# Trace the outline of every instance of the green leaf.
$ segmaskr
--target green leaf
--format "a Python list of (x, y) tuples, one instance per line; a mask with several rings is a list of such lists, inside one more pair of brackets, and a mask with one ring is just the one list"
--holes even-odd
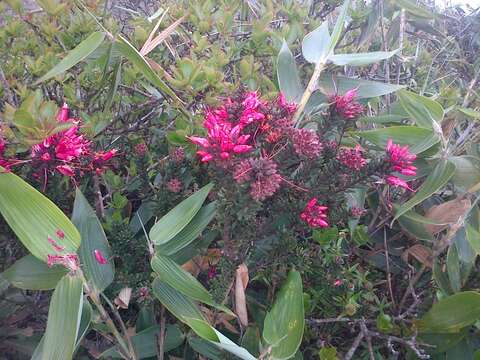
[(466, 230), (466, 238), (471, 247), (474, 251), (476, 255), (480, 255), (480, 232), (476, 229), (470, 224), (466, 222), (465, 226)]
[(391, 114), (385, 114), (383, 115), (363, 117), (359, 118), (357, 121), (364, 123), (380, 124), (391, 123), (401, 123), (405, 118), (405, 117), (401, 115)]
[(0, 166), (0, 211), (6, 221), (19, 239), (30, 252), (33, 255), (39, 259), (46, 262), (48, 254), (54, 254), (52, 246), (48, 241), (49, 236), (55, 238), (57, 230), (63, 231), (65, 235), (63, 239), (57, 241), (59, 245), (65, 246), (65, 253), (72, 253), (76, 251), (80, 244), (80, 235), (75, 227), (63, 212), (52, 202), (46, 197), (20, 178), (12, 173), (5, 172)]
[(38, 85), (38, 84), (58, 75), (68, 70), (89, 56), (92, 52), (96, 50), (104, 40), (105, 36), (105, 32), (94, 32), (77, 46), (68, 53), (64, 59), (60, 61), (57, 65), (36, 81), (34, 85)]
[[(112, 282), (114, 278), (114, 265), (111, 259), (112, 253), (102, 226), (94, 211), (91, 207), (81, 191), (77, 187), (72, 217), (72, 221), (76, 226), (80, 233), (82, 238), (82, 242), (78, 252), (82, 264), (84, 273), (88, 281), (91, 282), (98, 291), (104, 291)], [(105, 264), (99, 264), (96, 260), (94, 250), (99, 250), (108, 262)]]
[(206, 320), (195, 303), (190, 299), (166, 283), (162, 281), (157, 276), (152, 284), (152, 290), (154, 295), (165, 307), (170, 312), (182, 322), (187, 323), (187, 320), (192, 318)]
[(214, 301), (208, 291), (189, 273), (168, 257), (157, 254), (152, 258), (151, 263), (152, 269), (159, 275), (161, 280), (186, 296), (198, 301), (208, 304), (214, 304)]
[(213, 360), (223, 360), (225, 354), (216, 346), (211, 342), (198, 337), (190, 336), (188, 339), (188, 343), (194, 351), (207, 358)]
[(186, 318), (186, 322), (193, 331), (202, 338), (206, 340), (213, 341), (211, 342), (218, 343), (219, 339), (215, 332), (213, 327), (208, 324), (205, 320), (192, 318)]
[(208, 194), (214, 185), (210, 183), (199, 190), (176, 206), (176, 207), (171, 210), (164, 216), (151, 228), (149, 236), (152, 242), (157, 245), (165, 244), (166, 243), (180, 233), (190, 222), (200, 209)]
[(174, 254), (183, 249), (193, 242), (197, 238), (216, 215), (216, 202), (213, 202), (201, 208), (191, 221), (175, 236), (165, 244), (158, 245), (156, 249), (158, 253), (169, 256)]
[(402, 145), (408, 145), (412, 153), (418, 154), (430, 148), (434, 145), (439, 142), (439, 138), (432, 130), (413, 126), (394, 126), (390, 127), (371, 130), (354, 132), (353, 134), (363, 138), (383, 149), (385, 148), (389, 138), (392, 139), (394, 143)]
[[(156, 356), (158, 350), (157, 337), (160, 333), (160, 326), (156, 325), (139, 332), (131, 337), (134, 349), (138, 359), (142, 359)], [(166, 328), (164, 341), (163, 345), (164, 353), (172, 350), (178, 347), (184, 342), (185, 336), (176, 325), (167, 325)], [(115, 346), (103, 352), (100, 356), (102, 358), (123, 358), (118, 351), (118, 346)]]
[(480, 182), (480, 161), (477, 157), (465, 155), (463, 156), (454, 156), (447, 158), (456, 166), (456, 170), (454, 175), (452, 178), (452, 182), (459, 190), (466, 191), (472, 187)]
[(419, 204), (432, 195), (444, 186), (449, 180), (453, 175), (455, 171), (455, 165), (447, 160), (441, 160), (436, 166), (431, 174), (427, 177), (425, 181), (420, 188), (416, 191), (415, 195), (406, 202), (400, 206), (396, 212), (394, 220), (397, 219), (415, 206)]
[(280, 291), (272, 308), (267, 314), (265, 318), (263, 332), (263, 338), (272, 348), (272, 359), (287, 359), (295, 355), (301, 343), (304, 329), (304, 311), (303, 298), (301, 295), (303, 292), (302, 280), (299, 272), (295, 270), (291, 270), (285, 283)]
[(456, 108), (464, 114), (468, 116), (477, 120), (479, 120), (480, 118), (480, 113), (479, 111), (471, 110), (473, 109), (458, 107), (460, 108)]
[(117, 48), (120, 53), (126, 58), (133, 63), (133, 64), (145, 77), (149, 81), (161, 91), (165, 94), (169, 96), (174, 100), (180, 103), (182, 102), (177, 96), (173, 90), (169, 88), (151, 67), (144, 57), (137, 51), (133, 45), (129, 43), (126, 39), (121, 36), (120, 35), (116, 41)]
[(400, 90), (397, 94), (400, 103), (406, 112), (407, 112), (419, 127), (438, 129), (444, 115), (444, 110), (439, 103), (427, 97), (416, 94), (405, 90)]
[(445, 298), (436, 303), (432, 307), (422, 319), (416, 322), (419, 332), (442, 333), (455, 333), (468, 326), (473, 324), (480, 319), (480, 293), (472, 291), (460, 292)]
[(1, 275), (10, 282), (14, 286), (21, 289), (30, 290), (49, 290), (54, 288), (63, 276), (67, 273), (66, 269), (60, 266), (48, 267), (45, 262), (41, 261), (32, 255), (28, 255), (18, 260)]
[(338, 17), (337, 18), (334, 28), (332, 32), (329, 47), (330, 52), (334, 53), (333, 52), (339, 40), (345, 24), (345, 20), (350, 3), (350, 0), (345, 0), (340, 11), (340, 13)]
[(75, 349), (76, 341), (80, 323), (83, 299), (83, 284), (81, 279), (77, 276), (66, 275), (59, 282), (52, 296), (50, 304), (46, 331), (42, 354), (42, 359), (47, 360), (71, 360)]
[(379, 62), (379, 61), (387, 59), (393, 56), (399, 52), (399, 48), (398, 50), (388, 51), (389, 52), (381, 51), (365, 53), (339, 54), (329, 56), (328, 60), (338, 66), (343, 66), (347, 65), (354, 66), (361, 66)]
[(277, 58), (277, 77), (280, 90), (289, 102), (298, 102), (303, 94), (303, 87), (300, 80), (297, 67), (293, 55), (285, 41), (283, 41), (282, 47)]
[(450, 284), (451, 288), (454, 293), (459, 292), (461, 288), (460, 261), (458, 255), (456, 246), (450, 246), (447, 253), (447, 271)]
[(328, 28), (328, 22), (324, 21), (321, 25), (311, 32), (306, 35), (303, 39), (302, 44), (302, 53), (304, 57), (308, 62), (317, 64), (318, 63), (324, 63), (328, 57), (331, 51), (330, 47), (331, 39)]
[(424, 223), (420, 219), (428, 220), (428, 219), (419, 214), (415, 213), (413, 210), (409, 210), (397, 219), (398, 221), (403, 230), (404, 230), (413, 237), (419, 240), (433, 241), (433, 237), (431, 233), (428, 232), (424, 226)]
[(320, 77), (318, 85), (321, 91), (326, 94), (329, 95), (337, 93), (341, 95), (345, 94), (349, 90), (356, 88), (357, 90), (358, 98), (371, 98), (380, 96), (395, 92), (403, 88), (403, 85), (398, 85), (372, 81), (368, 80), (350, 78), (343, 76), (334, 75), (334, 74), (323, 73)]
[(239, 346), (232, 341), (221, 333), (215, 329), (214, 330), (219, 340), (219, 343), (214, 343), (216, 346), (233, 354), (241, 359), (246, 360), (256, 360), (256, 358), (252, 355), (244, 348)]

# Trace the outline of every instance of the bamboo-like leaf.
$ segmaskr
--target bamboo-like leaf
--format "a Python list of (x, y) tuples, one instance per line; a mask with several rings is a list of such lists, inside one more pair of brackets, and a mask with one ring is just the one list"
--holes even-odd
[(86, 58), (94, 51), (98, 48), (103, 41), (105, 37), (105, 32), (94, 32), (77, 46), (68, 53), (65, 58), (61, 60), (58, 64), (39, 79), (35, 82), (35, 86), (36, 85), (60, 74), (68, 70)]
[(60, 266), (48, 267), (45, 262), (38, 259), (32, 255), (28, 255), (18, 260), (1, 275), (10, 282), (14, 286), (21, 289), (30, 290), (49, 290), (54, 288), (63, 276), (67, 273), (66, 269)]
[(432, 130), (413, 126), (391, 126), (391, 127), (376, 129), (375, 130), (359, 131), (352, 133), (365, 139), (381, 148), (385, 148), (389, 138), (392, 139), (394, 143), (402, 145), (408, 145), (412, 153), (418, 154), (430, 148), (434, 145), (439, 142), (439, 138)]
[(387, 59), (393, 56), (399, 52), (399, 49), (387, 52), (383, 51), (364, 53), (342, 54), (337, 54), (329, 56), (328, 60), (334, 64), (340, 66), (350, 65), (351, 66), (361, 66), (379, 62), (379, 61)]
[(0, 166), (0, 211), (6, 221), (30, 253), (39, 259), (46, 262), (48, 254), (54, 254), (52, 246), (48, 241), (49, 236), (55, 238), (57, 230), (61, 230), (64, 234), (64, 239), (57, 239), (58, 244), (65, 247), (65, 252), (75, 252), (80, 244), (80, 235), (75, 227), (63, 212), (52, 202), (46, 197), (23, 180), (12, 173), (5, 172)]
[(304, 57), (308, 62), (316, 64), (320, 62), (325, 62), (329, 55), (331, 51), (330, 47), (331, 41), (331, 37), (329, 33), (328, 26), (328, 21), (324, 21), (321, 25), (311, 32), (307, 34), (304, 38), (302, 42), (302, 53)]
[(213, 184), (208, 184), (183, 201), (161, 218), (151, 229), (149, 235), (151, 240), (157, 245), (165, 244), (166, 243), (180, 233), (182, 229), (184, 229), (198, 212), (213, 186)]
[[(78, 229), (82, 238), (82, 242), (79, 251), (80, 260), (83, 265), (83, 270), (86, 277), (94, 286), (98, 291), (102, 291), (111, 284), (114, 278), (114, 268), (113, 261), (110, 259), (112, 255), (110, 247), (102, 226), (94, 211), (91, 207), (81, 191), (77, 187), (72, 217), (72, 221)], [(95, 250), (101, 251), (108, 263), (104, 264), (98, 263), (95, 257)]]
[(284, 41), (277, 58), (277, 77), (280, 90), (289, 102), (298, 102), (303, 94), (303, 89), (294, 57), (286, 42)]
[(271, 355), (273, 359), (288, 359), (294, 356), (298, 349), (302, 340), (304, 329), (304, 317), (303, 290), (302, 281), (299, 272), (295, 270), (291, 270), (285, 283), (280, 291), (272, 308), (267, 314), (264, 321), (263, 338), (272, 348)]
[(325, 73), (320, 76), (319, 83), (319, 87), (322, 92), (328, 95), (337, 93), (341, 95), (350, 90), (356, 88), (357, 90), (358, 98), (371, 98), (380, 96), (395, 92), (405, 87), (402, 85), (391, 84), (367, 80), (351, 78)]
[(396, 212), (394, 219), (397, 219), (415, 206), (419, 204), (443, 187), (449, 180), (453, 175), (455, 171), (455, 165), (447, 160), (441, 160), (436, 166), (431, 174), (427, 178), (420, 188), (416, 191), (415, 195), (406, 202), (400, 206)]
[(144, 57), (139, 53), (133, 45), (129, 43), (126, 39), (121, 36), (119, 36), (116, 42), (118, 49), (123, 56), (133, 63), (134, 66), (140, 71), (141, 71), (148, 81), (149, 81), (161, 91), (176, 101), (180, 104), (182, 103), (181, 101), (172, 89), (170, 89), (151, 67)]
[(81, 317), (83, 298), (83, 283), (79, 276), (66, 275), (60, 281), (57, 286), (51, 299), (47, 324), (42, 354), (42, 360), (71, 360), (75, 349), (77, 336), (79, 328)]
[(156, 249), (158, 253), (169, 256), (174, 254), (183, 249), (193, 242), (197, 238), (216, 215), (216, 202), (213, 202), (201, 208), (191, 221), (175, 236), (165, 244), (158, 245)]
[(331, 38), (329, 46), (331, 52), (333, 53), (334, 50), (339, 40), (345, 24), (345, 20), (350, 3), (350, 0), (345, 0), (343, 4), (331, 35)]
[(440, 123), (443, 119), (444, 111), (441, 105), (437, 102), (427, 97), (416, 94), (405, 90), (402, 90), (397, 93), (400, 103), (404, 109), (411, 117), (417, 125), (425, 128), (434, 129), (438, 128)]

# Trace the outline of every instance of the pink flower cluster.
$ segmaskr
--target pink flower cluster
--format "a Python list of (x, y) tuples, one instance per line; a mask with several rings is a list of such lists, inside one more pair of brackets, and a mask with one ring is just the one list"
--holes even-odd
[(182, 184), (180, 180), (176, 178), (174, 178), (169, 181), (166, 183), (167, 190), (173, 193), (179, 193), (182, 189)]
[(326, 212), (328, 211), (328, 207), (319, 205), (317, 198), (312, 198), (308, 203), (300, 215), (301, 220), (307, 223), (309, 227), (314, 228), (324, 228), (329, 227), (328, 219)]
[[(410, 153), (408, 145), (404, 146), (403, 147), (397, 144), (394, 144), (392, 138), (387, 141), (386, 151), (388, 157), (387, 161), (390, 163), (392, 171), (399, 173), (405, 176), (415, 176), (417, 168), (412, 164), (416, 159), (416, 155), (411, 153)], [(407, 182), (394, 175), (389, 175), (386, 179), (387, 183), (393, 186), (398, 187), (402, 187), (412, 191), (411, 187), (407, 183)]]
[(303, 129), (292, 129), (291, 134), (291, 139), (295, 151), (298, 155), (303, 156), (309, 159), (313, 159), (318, 157), (323, 149), (323, 145), (314, 130), (301, 128)]
[(98, 173), (102, 172), (106, 164), (116, 153), (115, 149), (104, 152), (93, 152), (91, 148), (91, 142), (79, 133), (79, 121), (69, 117), (69, 110), (67, 104), (64, 104), (57, 116), (58, 122), (70, 122), (73, 126), (67, 130), (58, 133), (45, 139), (42, 143), (32, 146), (31, 153), (32, 162), (34, 162), (34, 168), (45, 171), (53, 169), (66, 176), (72, 177), (76, 175), (76, 169), (80, 175), (85, 171), (95, 171)]
[(351, 120), (356, 118), (363, 113), (364, 107), (358, 102), (354, 100), (357, 96), (357, 89), (352, 89), (348, 91), (342, 96), (336, 95), (330, 98), (330, 101), (334, 104), (334, 108), (337, 114), (343, 118)]
[(251, 158), (240, 161), (236, 166), (234, 170), (234, 180), (241, 184), (249, 182), (250, 186), (250, 194), (252, 198), (258, 201), (262, 201), (271, 196), (277, 191), (280, 186), (282, 179), (280, 175), (277, 171), (277, 164), (272, 160), (264, 157), (256, 159)]
[(366, 164), (366, 160), (363, 156), (364, 150), (360, 145), (357, 145), (353, 148), (341, 148), (337, 155), (337, 159), (345, 166), (350, 169), (358, 171), (362, 169)]
[(207, 131), (207, 137), (189, 136), (188, 139), (202, 148), (196, 152), (201, 158), (201, 162), (218, 161), (223, 161), (231, 159), (233, 155), (246, 153), (252, 149), (252, 145), (247, 143), (251, 140), (252, 134), (244, 134), (245, 127), (255, 122), (265, 119), (265, 115), (258, 110), (262, 105), (256, 92), (247, 92), (241, 104), (243, 109), (238, 117), (232, 120), (228, 110), (238, 105), (230, 98), (220, 107), (216, 109), (210, 109), (207, 113), (203, 124)]

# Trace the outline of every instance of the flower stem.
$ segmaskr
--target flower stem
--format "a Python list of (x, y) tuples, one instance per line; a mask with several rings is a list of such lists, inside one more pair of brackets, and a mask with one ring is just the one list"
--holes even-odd
[(303, 112), (308, 101), (312, 94), (316, 89), (319, 77), (325, 66), (325, 62), (319, 61), (316, 65), (314, 71), (305, 91), (303, 94), (299, 104), (293, 118), (293, 121), (296, 127), (298, 127)]

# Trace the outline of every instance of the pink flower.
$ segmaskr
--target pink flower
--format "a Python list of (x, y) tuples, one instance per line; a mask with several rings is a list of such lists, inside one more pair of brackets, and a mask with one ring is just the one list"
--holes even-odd
[(388, 154), (389, 158), (388, 160), (391, 164), (392, 170), (400, 173), (406, 176), (416, 176), (416, 167), (412, 164), (416, 159), (416, 155), (411, 153), (410, 153), (408, 145), (402, 147), (399, 145), (393, 143), (392, 139), (388, 139), (387, 144), (386, 150)]
[(179, 163), (183, 161), (185, 158), (185, 150), (181, 147), (174, 149), (171, 153), (171, 159), (175, 162)]
[(244, 100), (242, 104), (244, 108), (243, 112), (240, 118), (240, 124), (244, 126), (253, 123), (254, 121), (263, 120), (265, 117), (265, 115), (259, 111), (259, 107), (264, 104), (258, 99), (257, 92), (251, 92), (247, 93)]
[(58, 165), (57, 167), (56, 165), (56, 170), (60, 172), (62, 174), (69, 177), (73, 177), (75, 174), (74, 170), (68, 165)]
[(100, 249), (95, 249), (94, 252), (94, 256), (96, 260), (99, 264), (103, 265), (107, 264), (108, 261), (105, 258), (103, 254)]
[(299, 155), (312, 159), (317, 158), (320, 154), (323, 148), (323, 146), (317, 134), (313, 130), (307, 129), (293, 129), (291, 134), (291, 138), (295, 152)]
[(363, 150), (360, 145), (356, 145), (355, 148), (344, 148), (340, 149), (337, 158), (343, 165), (353, 170), (358, 171), (366, 165), (366, 161), (363, 157)]
[(69, 108), (67, 104), (68, 103), (64, 103), (62, 107), (59, 111), (56, 118), (58, 122), (67, 122), (69, 119)]
[(177, 193), (181, 191), (182, 189), (182, 185), (181, 181), (176, 178), (174, 178), (167, 182), (166, 186), (168, 190), (169, 191), (173, 193)]
[(333, 284), (333, 286), (338, 287), (342, 285), (343, 284), (343, 280), (339, 279), (336, 279)]
[(215, 265), (211, 265), (209, 268), (207, 276), (208, 280), (212, 280), (216, 275), (217, 274), (217, 270)]
[(330, 98), (330, 102), (334, 103), (334, 108), (338, 115), (344, 118), (349, 120), (357, 118), (364, 110), (363, 106), (354, 99), (357, 97), (357, 89), (351, 89), (342, 96), (337, 95)]
[(95, 153), (95, 157), (94, 160), (97, 161), (101, 161), (106, 162), (108, 161), (116, 155), (117, 151), (116, 149), (112, 149), (110, 150), (105, 152), (101, 152)]
[(393, 186), (396, 187), (401, 187), (411, 191), (414, 191), (408, 184), (407, 182), (395, 176), (391, 175), (389, 176), (387, 176), (386, 180), (388, 184)]
[(147, 153), (148, 149), (147, 145), (144, 143), (138, 143), (134, 148), (134, 153), (139, 156), (143, 156)]
[(329, 207), (319, 205), (317, 204), (318, 200), (316, 198), (312, 198), (307, 204), (303, 211), (300, 215), (301, 220), (307, 223), (309, 227), (314, 228), (325, 228), (329, 226), (328, 219), (326, 213)]
[(61, 255), (55, 254), (57, 255), (48, 254), (47, 257), (47, 267), (51, 267), (55, 265), (61, 265), (73, 272), (77, 271), (80, 267), (78, 255), (74, 253), (70, 253), (68, 254)]
[(298, 106), (294, 103), (288, 103), (283, 93), (279, 93), (277, 101), (279, 106), (285, 110), (288, 114), (292, 114), (296, 111), (297, 107)]
[(364, 214), (365, 210), (362, 208), (357, 207), (353, 206), (352, 208), (351, 206), (350, 212), (353, 217), (360, 217)]

